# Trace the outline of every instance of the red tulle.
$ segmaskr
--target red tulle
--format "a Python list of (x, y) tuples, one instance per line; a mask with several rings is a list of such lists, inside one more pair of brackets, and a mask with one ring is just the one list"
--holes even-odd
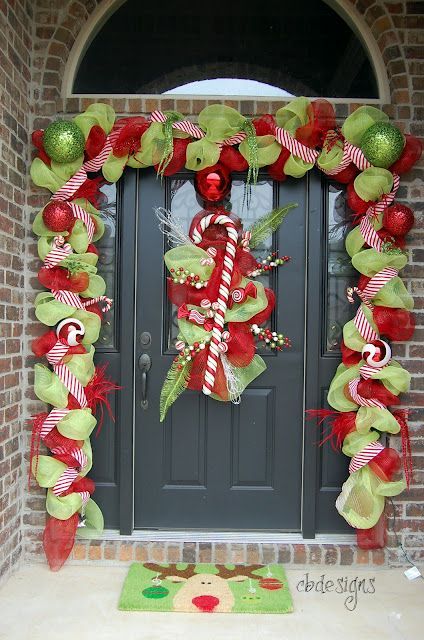
[(373, 313), (373, 318), (377, 326), (379, 333), (390, 340), (397, 341), (405, 341), (410, 340), (414, 332), (415, 326), (415, 321), (413, 313), (404, 309), (399, 309), (382, 306), (375, 306)]
[(234, 147), (229, 145), (224, 145), (221, 151), (219, 161), (227, 167), (231, 171), (241, 172), (248, 169), (248, 163), (238, 150)]
[(365, 201), (360, 198), (357, 194), (354, 188), (354, 183), (352, 182), (347, 185), (346, 196), (347, 194), (347, 203), (350, 209), (357, 214), (361, 215), (366, 213), (367, 209), (374, 203), (371, 201)]
[(347, 366), (353, 366), (359, 363), (362, 358), (361, 353), (351, 349), (345, 345), (344, 341), (342, 340), (340, 345), (341, 349), (342, 357), (343, 364)]
[(265, 287), (265, 293), (268, 301), (268, 305), (265, 309), (254, 316), (249, 320), (249, 324), (254, 324), (261, 325), (268, 320), (275, 306), (275, 294), (273, 290)]
[(360, 170), (352, 163), (346, 167), (346, 168), (335, 175), (330, 177), (337, 182), (343, 184), (347, 184), (353, 182), (355, 178), (358, 174)]
[(318, 146), (322, 147), (328, 130), (333, 130), (336, 126), (334, 109), (330, 102), (324, 99), (317, 99), (308, 105), (307, 112), (309, 120), (308, 124), (298, 128), (295, 134), (296, 139), (307, 146), (313, 148)]
[(72, 275), (67, 269), (57, 266), (51, 268), (43, 267), (38, 271), (38, 281), (45, 287), (52, 290), (66, 290), (75, 293), (79, 293), (85, 291), (89, 285), (89, 274), (83, 270)]
[[(188, 144), (191, 142), (190, 138), (175, 138), (174, 140), (173, 155), (171, 160), (167, 166), (163, 173), (164, 176), (170, 176), (183, 169), (185, 165), (186, 161), (186, 152)], [(157, 173), (160, 166), (158, 164), (154, 167)]]
[(409, 489), (413, 473), (412, 455), (409, 431), (408, 422), (408, 410), (403, 409), (394, 411), (393, 415), (399, 424), (400, 428), (402, 447), (402, 458), (405, 477), (408, 489)]
[(397, 405), (401, 403), (399, 397), (393, 394), (386, 388), (382, 382), (370, 379), (368, 380), (362, 379), (358, 384), (357, 390), (360, 396), (366, 399), (373, 399), (378, 400), (386, 406)]
[(46, 523), (43, 536), (43, 547), (49, 566), (52, 571), (58, 571), (63, 565), (71, 553), (74, 543), (79, 520), (79, 514), (75, 513), (68, 520), (60, 520), (53, 517), (49, 517)]
[(255, 354), (255, 344), (253, 335), (250, 329), (249, 323), (228, 323), (228, 330), (230, 334), (230, 338), (228, 341), (228, 350), (226, 354), (230, 364), (236, 367), (244, 367), (250, 364)]
[(86, 141), (85, 148), (87, 159), (91, 159), (99, 155), (103, 148), (106, 141), (106, 133), (100, 125), (93, 125), (90, 130), (88, 137)]
[(99, 208), (107, 202), (107, 196), (100, 189), (106, 182), (102, 176), (98, 176), (92, 179), (86, 179), (73, 196), (73, 200), (80, 199), (84, 199), (91, 203), (95, 208)]
[(290, 151), (283, 147), (276, 161), (267, 167), (268, 173), (272, 179), (280, 182), (284, 181), (287, 177), (284, 171), (284, 167), (286, 162), (290, 156)]
[(276, 124), (274, 116), (270, 114), (265, 114), (252, 120), (252, 123), (255, 129), (257, 136), (274, 135)]
[(314, 409), (305, 411), (309, 419), (317, 419), (319, 427), (323, 424), (325, 420), (329, 420), (329, 427), (320, 442), (321, 447), (325, 442), (330, 441), (331, 447), (336, 451), (340, 449), (346, 436), (356, 429), (356, 412), (340, 412), (332, 410), (322, 409)]
[(113, 129), (115, 130), (119, 129), (120, 133), (113, 144), (113, 154), (117, 157), (122, 157), (136, 153), (140, 150), (140, 138), (150, 125), (149, 121), (145, 118), (141, 116), (119, 119), (115, 124)]
[(417, 163), (421, 156), (422, 152), (422, 144), (421, 140), (410, 134), (405, 134), (405, 145), (401, 155), (397, 161), (390, 167), (390, 171), (399, 175), (401, 175), (407, 172)]

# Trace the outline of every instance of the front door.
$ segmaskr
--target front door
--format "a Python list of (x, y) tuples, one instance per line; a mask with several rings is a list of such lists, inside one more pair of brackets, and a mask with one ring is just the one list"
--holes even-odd
[[(296, 202), (299, 206), (291, 211), (277, 233), (254, 254), (263, 258), (272, 250), (291, 257), (291, 261), (266, 277), (277, 295), (277, 305), (270, 322), (272, 328), (289, 336), (293, 347), (280, 353), (261, 351), (268, 369), (244, 391), (240, 405), (215, 401), (197, 392), (185, 391), (171, 408), (164, 423), (159, 423), (159, 401), (161, 386), (175, 353), (177, 330), (174, 307), (167, 300), (163, 253), (170, 247), (158, 227), (154, 209), (160, 206), (171, 210), (188, 230), (192, 217), (202, 208), (193, 186), (193, 173), (185, 172), (160, 181), (152, 170), (126, 171), (120, 185), (117, 198), (115, 230), (115, 313), (97, 360), (111, 360), (113, 377), (123, 386), (114, 403), (116, 426), (106, 419), (101, 437), (94, 441), (94, 478), (97, 483), (96, 498), (105, 514), (106, 526), (128, 534), (134, 529), (206, 529), (302, 531), (305, 537), (313, 537), (317, 531), (346, 531), (346, 525), (335, 510), (334, 501), (346, 472), (345, 458), (334, 454), (329, 446), (318, 449), (319, 434), (314, 425), (304, 424), (304, 409), (323, 406), (326, 390), (340, 358), (340, 336), (330, 334), (335, 321), (346, 306), (343, 293), (348, 275), (342, 271), (329, 275), (329, 263), (343, 264), (343, 229), (332, 218), (336, 205), (340, 210), (341, 194), (331, 195), (331, 186), (312, 173), (303, 179), (276, 184), (264, 173), (253, 190), (249, 210), (244, 204), (245, 176), (234, 177), (230, 200), (233, 212), (241, 216), (245, 228), (276, 206)], [(111, 253), (110, 238), (104, 241), (106, 264)], [(143, 372), (139, 364), (149, 358), (150, 370)], [(339, 252), (332, 259), (334, 241)]]

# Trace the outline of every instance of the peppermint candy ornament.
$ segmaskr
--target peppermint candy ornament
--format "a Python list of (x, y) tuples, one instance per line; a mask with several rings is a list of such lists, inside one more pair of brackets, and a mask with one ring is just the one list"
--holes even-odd
[(56, 332), (57, 337), (65, 340), (69, 346), (77, 346), (80, 342), (85, 333), (85, 326), (80, 320), (72, 318), (73, 319), (68, 318), (63, 320), (57, 325)]
[(365, 345), (362, 350), (362, 354), (363, 358), (369, 366), (377, 369), (386, 366), (390, 361), (392, 356), (391, 349), (387, 342), (381, 340), (377, 340), (372, 342)]

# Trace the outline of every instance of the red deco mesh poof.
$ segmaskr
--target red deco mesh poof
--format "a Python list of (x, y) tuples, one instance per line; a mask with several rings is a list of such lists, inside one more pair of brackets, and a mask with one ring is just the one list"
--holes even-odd
[(38, 152), (37, 156), (48, 166), (52, 165), (51, 164), (51, 160), (45, 151), (43, 144), (44, 130), (40, 129), (36, 130), (32, 133), (32, 141), (33, 145), (37, 148)]
[(230, 334), (230, 338), (228, 341), (228, 350), (226, 354), (230, 364), (236, 367), (245, 367), (251, 362), (255, 354), (255, 342), (249, 326), (247, 323), (228, 323), (228, 330)]
[(78, 189), (73, 196), (73, 199), (84, 199), (91, 203), (95, 208), (100, 208), (102, 204), (107, 203), (107, 196), (100, 189), (106, 182), (102, 176), (97, 177), (92, 179), (86, 179), (84, 183)]
[(284, 181), (287, 177), (284, 171), (284, 167), (286, 162), (290, 156), (290, 151), (283, 147), (276, 161), (267, 167), (268, 173), (272, 179), (280, 182)]
[(422, 152), (422, 141), (410, 134), (405, 134), (405, 145), (401, 155), (397, 161), (390, 167), (390, 171), (399, 175), (408, 172), (416, 163), (420, 159)]
[(95, 490), (95, 485), (94, 481), (90, 478), (86, 477), (78, 477), (70, 486), (67, 492), (62, 495), (67, 495), (74, 492), (83, 492), (87, 491), (92, 495)]
[(333, 177), (336, 181), (342, 184), (347, 184), (353, 181), (358, 174), (360, 170), (352, 163), (346, 167), (346, 168), (335, 175)]
[(83, 445), (83, 440), (76, 440), (68, 438), (64, 436), (58, 431), (57, 427), (54, 427), (44, 439), (44, 443), (50, 450), (55, 449), (59, 447), (66, 449), (70, 451), (76, 447), (81, 448)]
[[(58, 339), (54, 331), (50, 330), (41, 336), (33, 340), (31, 347), (34, 354), (38, 357), (42, 357), (47, 354), (56, 343)], [(77, 345), (75, 346), (69, 347), (67, 355), (71, 355), (87, 353), (83, 345)], [(65, 343), (64, 340), (60, 340)]]
[(364, 399), (373, 399), (378, 400), (386, 406), (396, 405), (400, 404), (400, 399), (386, 388), (383, 383), (377, 380), (371, 380), (373, 379), (366, 380), (362, 379), (358, 384), (357, 391)]
[(43, 535), (43, 547), (49, 566), (52, 571), (59, 571), (69, 556), (73, 547), (79, 519), (79, 514), (75, 513), (68, 520), (60, 520), (50, 516), (47, 520)]
[(378, 477), (384, 481), (391, 481), (394, 475), (400, 470), (401, 464), (401, 459), (397, 451), (390, 447), (386, 447), (374, 458), (368, 463), (371, 469)]
[[(221, 207), (217, 207), (209, 210), (203, 209), (198, 212), (193, 218), (190, 225), (189, 232), (190, 238), (195, 228), (203, 218), (211, 214), (221, 214), (230, 218), (233, 222), (238, 233), (239, 238), (240, 240), (243, 229), (241, 219), (235, 214)], [(206, 229), (203, 233), (203, 237), (202, 242), (197, 246), (204, 248), (204, 243), (221, 241), (222, 242), (227, 242), (228, 236), (225, 226), (219, 224), (215, 224), (206, 228)], [(205, 247), (208, 248), (209, 244)], [(225, 246), (222, 247), (224, 250)]]
[(406, 244), (405, 236), (399, 236), (395, 238), (385, 229), (380, 229), (376, 234), (381, 238), (383, 242), (390, 242), (393, 246), (402, 250), (405, 250)]
[(85, 146), (85, 152), (88, 160), (96, 157), (102, 150), (104, 146), (106, 139), (106, 134), (102, 127), (98, 125), (93, 125), (90, 130)]
[(365, 201), (360, 198), (355, 191), (353, 182), (350, 182), (347, 186), (346, 192), (347, 198), (347, 203), (350, 209), (355, 213), (359, 215), (365, 214), (368, 209), (373, 203), (372, 201)]
[(275, 131), (276, 124), (274, 116), (270, 114), (265, 114), (257, 118), (253, 119), (252, 123), (255, 129), (257, 136), (273, 135)]
[[(70, 453), (55, 453), (54, 456), (55, 459), (63, 463), (68, 467), (71, 467), (79, 470), (80, 464), (74, 456)], [(71, 447), (74, 448), (76, 447)]]
[(239, 172), (244, 171), (248, 169), (248, 162), (234, 146), (224, 145), (221, 151), (219, 161), (228, 168), (231, 172), (235, 171)]
[(373, 318), (378, 328), (380, 334), (386, 337), (390, 340), (397, 341), (405, 341), (410, 340), (414, 332), (415, 326), (415, 319), (413, 313), (404, 309), (399, 309), (382, 306), (376, 306), (373, 311)]
[(55, 266), (51, 268), (42, 267), (38, 273), (38, 281), (45, 287), (52, 290), (66, 290), (75, 293), (79, 293), (85, 291), (89, 284), (89, 276), (87, 272), (81, 271), (71, 275), (68, 270), (58, 266)]
[(347, 366), (353, 366), (359, 363), (362, 357), (360, 352), (351, 349), (346, 346), (343, 340), (342, 340), (340, 345), (341, 349), (342, 357), (343, 364)]
[[(188, 144), (191, 142), (190, 138), (175, 138), (174, 140), (173, 155), (171, 160), (167, 166), (163, 173), (164, 176), (170, 176), (174, 174), (184, 168), (186, 161), (186, 152)], [(155, 167), (156, 173), (158, 170), (160, 165), (156, 164)]]
[(297, 129), (295, 135), (296, 139), (309, 147), (313, 148), (318, 146), (322, 147), (327, 132), (334, 129), (336, 125), (334, 108), (326, 99), (317, 99), (307, 106), (307, 111), (309, 123)]
[[(209, 349), (207, 346), (205, 349), (201, 351), (193, 358), (192, 365), (190, 372), (190, 379), (188, 384), (188, 388), (197, 391), (201, 391), (203, 386), (206, 365)], [(215, 377), (215, 381), (213, 389), (213, 393), (217, 394), (222, 400), (227, 401), (228, 399), (228, 392), (226, 379), (221, 360), (218, 360), (217, 368)]]
[(119, 119), (115, 124), (113, 128), (114, 131), (118, 129), (121, 131), (113, 144), (113, 154), (117, 157), (123, 157), (129, 154), (133, 154), (139, 151), (140, 147), (140, 140), (142, 135), (149, 128), (149, 121), (145, 118), (141, 116)]

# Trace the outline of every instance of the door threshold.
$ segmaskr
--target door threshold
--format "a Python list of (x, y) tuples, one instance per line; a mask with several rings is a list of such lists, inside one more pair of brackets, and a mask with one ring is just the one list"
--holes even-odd
[(332, 533), (317, 534), (315, 538), (308, 539), (303, 537), (301, 533), (258, 531), (223, 531), (187, 530), (136, 530), (130, 535), (120, 535), (119, 530), (108, 529), (99, 538), (105, 540), (164, 542), (180, 543), (185, 542), (219, 542), (242, 543), (295, 544), (317, 544), (350, 545), (356, 543), (356, 534), (351, 534)]

